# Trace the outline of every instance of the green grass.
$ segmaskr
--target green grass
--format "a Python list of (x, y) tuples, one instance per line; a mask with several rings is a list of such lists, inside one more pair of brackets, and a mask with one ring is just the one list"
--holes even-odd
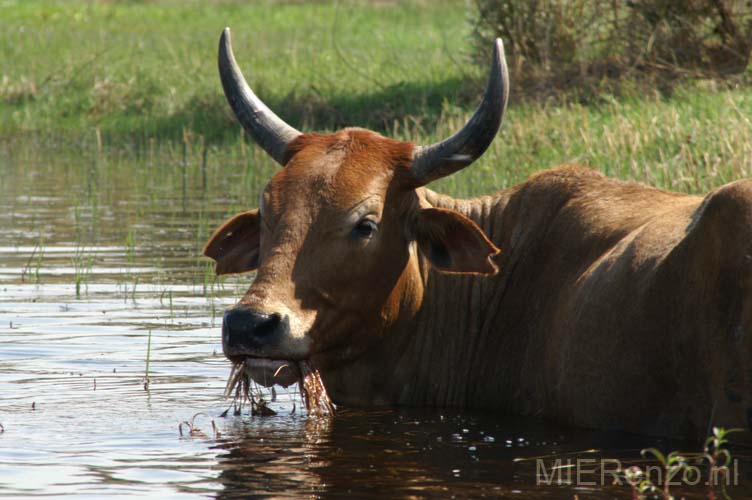
[(373, 2), (240, 2), (167, 0), (159, 2), (5, 1), (0, 22), (1, 70), (0, 101), (0, 132), (51, 130), (70, 133), (100, 126), (105, 136), (180, 138), (184, 127), (213, 140), (237, 136), (217, 77), (216, 54), (219, 35), (225, 26), (232, 26), (235, 52), (253, 86), (270, 105), (303, 126), (337, 127), (352, 123), (381, 126), (402, 115), (419, 111), (438, 112), (443, 99), (457, 94), (467, 76), (476, 75), (477, 69), (464, 63), (467, 40), (464, 2)]
[[(185, 190), (185, 182), (206, 175), (210, 184), (224, 182), (216, 178), (232, 171), (235, 179), (225, 185), (230, 199), (252, 200), (276, 166), (252, 145), (244, 141), (223, 97), (216, 69), (216, 45), (223, 26), (232, 26), (235, 54), (256, 92), (279, 114), (301, 130), (327, 130), (347, 125), (366, 126), (400, 138), (428, 144), (449, 135), (469, 117), (482, 90), (485, 69), (471, 65), (468, 13), (465, 1), (344, 1), (336, 2), (158, 1), (68, 1), (0, 0), (0, 141), (10, 148), (32, 141), (52, 150), (62, 144), (87, 151), (101, 164), (112, 165), (129, 158), (144, 169), (142, 173), (111, 171), (145, 188), (153, 186), (152, 167), (171, 163), (184, 166), (168, 173), (171, 188)], [(644, 87), (618, 98), (603, 94), (590, 105), (525, 102), (512, 102), (501, 133), (487, 154), (468, 170), (435, 184), (436, 189), (462, 196), (482, 194), (523, 181), (530, 173), (572, 160), (598, 168), (612, 175), (679, 191), (702, 192), (729, 181), (752, 175), (752, 88), (726, 88), (708, 81), (682, 86), (669, 98)], [(203, 219), (199, 232), (207, 233), (216, 221)], [(197, 171), (205, 148), (208, 152), (208, 168)]]

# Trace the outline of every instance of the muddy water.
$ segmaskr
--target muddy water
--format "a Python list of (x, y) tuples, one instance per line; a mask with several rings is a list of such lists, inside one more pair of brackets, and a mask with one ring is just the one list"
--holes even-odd
[[(200, 154), (170, 149), (95, 152), (93, 145), (58, 146), (42, 139), (5, 142), (0, 149), (0, 425), (0, 496), (193, 498), (198, 497), (301, 496), (410, 497), (632, 498), (629, 486), (613, 485), (612, 463), (600, 459), (619, 459), (625, 467), (636, 462), (642, 447), (697, 449), (695, 444), (666, 442), (620, 434), (562, 429), (531, 420), (443, 410), (342, 411), (332, 420), (310, 419), (301, 412), (299, 394), (278, 389), (274, 417), (252, 417), (246, 413), (221, 417), (230, 404), (222, 395), (230, 365), (222, 356), (218, 330), (222, 312), (241, 292), (249, 278), (215, 281), (208, 264), (197, 256), (210, 229), (231, 212), (253, 205), (259, 184), (271, 165), (251, 166), (251, 159), (212, 152), (203, 167)], [(738, 498), (749, 497), (748, 479), (752, 463), (745, 458), (734, 471), (743, 485), (729, 490)], [(704, 487), (678, 489), (702, 499)], [(582, 459), (579, 480), (571, 466)]]

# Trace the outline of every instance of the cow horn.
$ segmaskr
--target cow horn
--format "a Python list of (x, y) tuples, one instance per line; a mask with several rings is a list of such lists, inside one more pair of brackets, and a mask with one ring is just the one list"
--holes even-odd
[(484, 153), (494, 138), (501, 124), (508, 100), (509, 88), (509, 77), (501, 39), (495, 39), (491, 69), (489, 79), (482, 102), (472, 117), (463, 128), (449, 138), (435, 144), (416, 148), (411, 168), (414, 177), (421, 186), (451, 174), (469, 165)]
[(302, 133), (283, 121), (262, 102), (249, 87), (236, 62), (231, 45), (230, 28), (225, 28), (220, 38), (218, 57), (218, 67), (225, 95), (238, 120), (253, 139), (262, 148), (281, 165), (285, 165), (285, 154), (290, 143)]

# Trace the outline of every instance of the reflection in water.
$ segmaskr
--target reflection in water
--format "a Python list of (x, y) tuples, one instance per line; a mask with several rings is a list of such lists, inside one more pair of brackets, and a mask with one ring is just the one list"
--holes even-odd
[[(595, 485), (536, 485), (536, 457), (545, 457), (548, 474), (555, 460), (620, 458), (626, 466), (639, 458), (639, 449), (648, 446), (697, 450), (698, 444), (679, 444), (618, 434), (561, 429), (529, 420), (463, 412), (433, 410), (367, 411), (341, 409), (334, 419), (310, 419), (301, 414), (299, 395), (279, 391), (274, 417), (219, 417), (229, 404), (222, 396), (230, 366), (222, 355), (218, 329), (222, 311), (237, 298), (250, 281), (248, 276), (216, 281), (210, 263), (200, 258), (200, 249), (213, 227), (228, 215), (249, 207), (272, 166), (231, 157), (210, 158), (205, 179), (196, 162), (184, 163), (166, 153), (160, 162), (137, 161), (139, 151), (97, 159), (88, 152), (24, 138), (20, 143), (0, 143), (0, 425), (0, 497), (50, 496), (75, 498), (320, 497), (429, 497), (630, 498), (629, 488), (588, 476)], [(180, 437), (177, 425), (201, 412), (195, 422), (204, 435)], [(740, 467), (744, 486), (752, 470), (752, 460), (747, 457)], [(149, 336), (151, 343), (148, 391), (143, 389)], [(731, 489), (736, 498), (750, 497), (749, 488)], [(696, 499), (704, 496), (704, 487), (690, 490)], [(297, 414), (291, 415), (293, 398), (297, 398)], [(211, 419), (221, 433), (213, 437)]]
[(326, 492), (326, 485), (318, 471), (329, 465), (328, 450), (331, 446), (330, 435), (332, 420), (327, 418), (312, 418), (283, 416), (260, 418), (250, 422), (238, 422), (227, 432), (232, 438), (218, 446), (229, 453), (217, 456), (221, 472), (218, 480), (224, 487), (217, 497), (224, 498), (242, 498), (250, 492), (273, 495), (288, 494), (294, 498), (305, 494), (318, 495)]
[[(244, 498), (251, 491), (264, 495), (299, 498), (304, 496), (325, 497), (351, 496), (361, 498), (446, 496), (471, 497), (564, 498), (631, 498), (629, 486), (613, 484), (616, 460), (625, 467), (645, 461), (640, 460), (639, 449), (657, 444), (692, 449), (697, 445), (686, 443), (661, 443), (653, 439), (621, 434), (564, 429), (525, 419), (461, 412), (402, 410), (372, 411), (343, 410), (332, 420), (279, 417), (232, 423), (218, 448), (228, 452), (217, 456), (220, 472), (218, 480), (223, 486), (218, 498)], [(687, 498), (705, 498), (705, 488), (674, 488)], [(576, 472), (566, 472), (567, 463), (574, 464), (583, 459), (580, 485), (576, 484)], [(541, 471), (554, 479), (550, 485), (539, 485)], [(556, 475), (554, 468), (557, 460), (563, 473)], [(745, 490), (731, 487), (730, 491), (744, 494)]]

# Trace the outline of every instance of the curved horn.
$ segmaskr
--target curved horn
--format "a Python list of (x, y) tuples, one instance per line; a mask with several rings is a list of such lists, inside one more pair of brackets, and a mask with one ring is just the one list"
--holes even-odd
[(472, 117), (463, 128), (449, 138), (429, 146), (416, 148), (411, 168), (414, 178), (422, 185), (451, 174), (469, 165), (484, 153), (494, 138), (501, 124), (508, 100), (509, 88), (509, 79), (502, 41), (498, 37), (495, 41), (489, 79), (482, 102)]
[(231, 45), (230, 28), (225, 28), (220, 39), (218, 57), (218, 67), (225, 95), (238, 120), (255, 142), (280, 164), (284, 165), (286, 152), (289, 144), (302, 133), (283, 121), (262, 102), (249, 87), (236, 62)]

